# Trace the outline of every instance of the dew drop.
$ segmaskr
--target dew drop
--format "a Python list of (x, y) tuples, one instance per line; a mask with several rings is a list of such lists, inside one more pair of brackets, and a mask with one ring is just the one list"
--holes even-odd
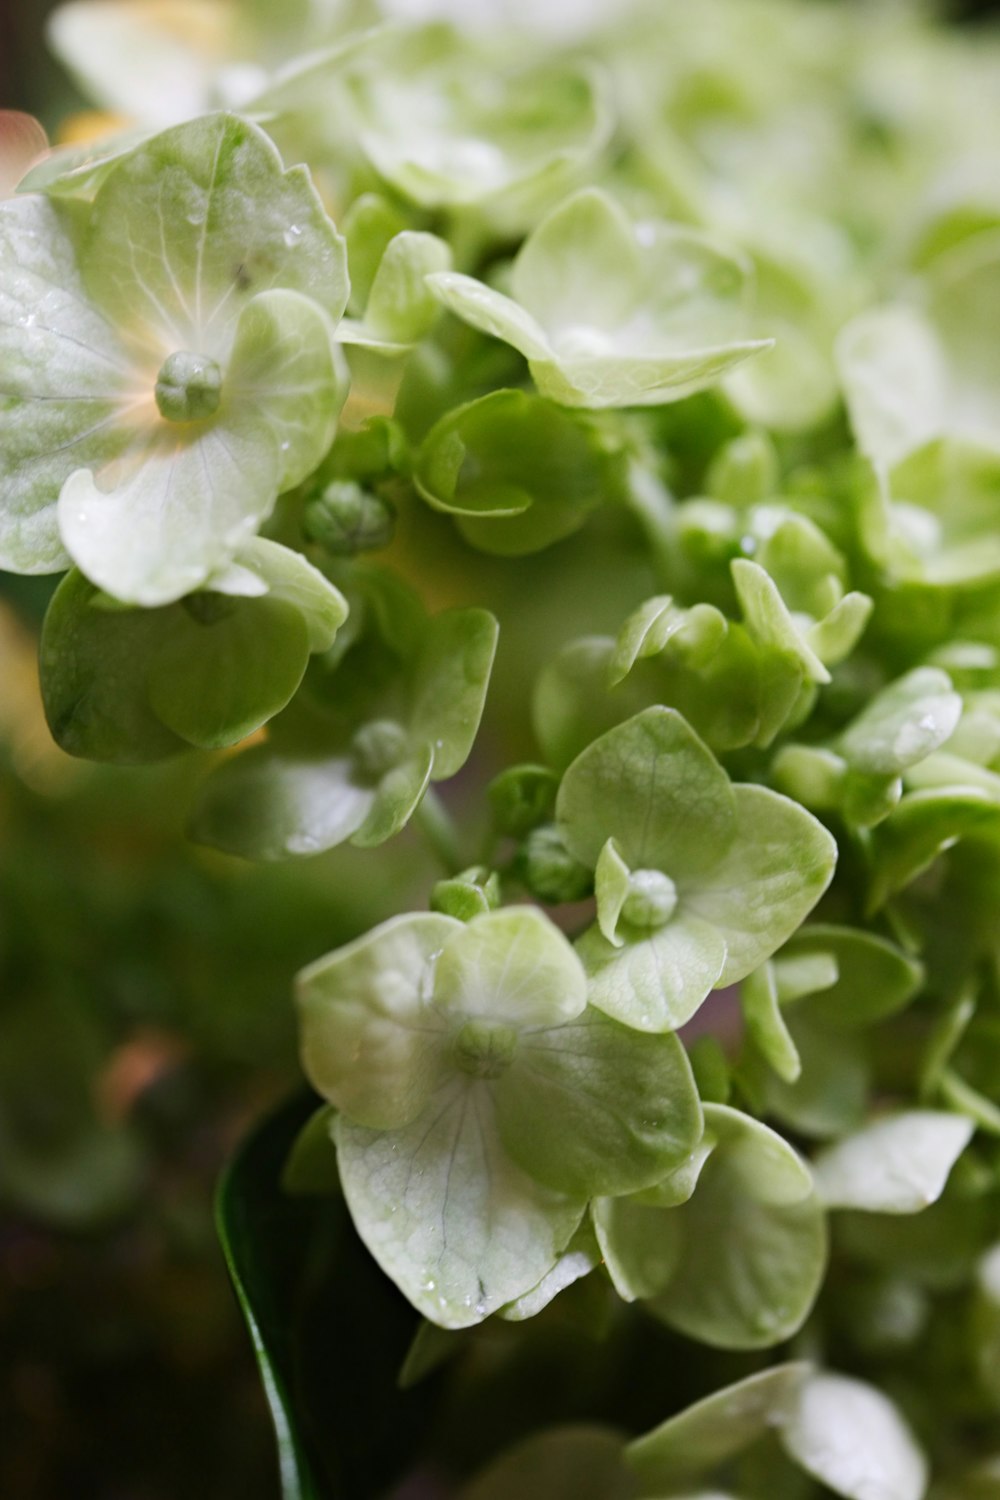
[(291, 248), (298, 242), (302, 235), (303, 231), (300, 226), (294, 224), (287, 227), (283, 234), (283, 240), (286, 247)]

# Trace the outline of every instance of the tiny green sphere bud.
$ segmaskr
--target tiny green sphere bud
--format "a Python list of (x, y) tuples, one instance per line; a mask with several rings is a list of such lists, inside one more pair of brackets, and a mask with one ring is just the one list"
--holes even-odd
[(307, 534), (328, 552), (337, 556), (347, 556), (384, 547), (392, 540), (395, 524), (395, 511), (391, 504), (380, 496), (351, 481), (334, 481), (327, 485), (320, 494), (307, 503), (304, 515), (304, 523)]
[(442, 880), (436, 883), (431, 893), (430, 906), (432, 910), (465, 921), (469, 921), (498, 907), (500, 903), (500, 883), (498, 875), (479, 865), (466, 870), (454, 877)]
[(218, 409), (221, 397), (222, 377), (218, 364), (210, 358), (187, 351), (179, 351), (170, 355), (162, 365), (155, 385), (155, 400), (161, 415), (168, 421), (180, 423), (202, 420), (212, 416)]
[(452, 1044), (452, 1057), (455, 1065), (462, 1071), (478, 1079), (495, 1079), (508, 1069), (516, 1051), (518, 1036), (517, 1031), (509, 1026), (484, 1020), (469, 1020), (455, 1033)]
[(352, 749), (360, 770), (374, 781), (378, 780), (402, 761), (409, 747), (409, 739), (402, 726), (392, 720), (375, 720), (361, 728), (355, 735), (352, 742)]
[(677, 904), (677, 890), (672, 878), (659, 870), (640, 869), (630, 874), (628, 892), (622, 908), (622, 916), (626, 922), (637, 927), (650, 929), (662, 927), (671, 919)]
[(517, 875), (533, 896), (545, 903), (556, 904), (582, 900), (593, 891), (593, 876), (591, 871), (577, 860), (566, 847), (554, 824), (545, 824), (535, 829), (527, 836), (516, 856), (515, 867)]

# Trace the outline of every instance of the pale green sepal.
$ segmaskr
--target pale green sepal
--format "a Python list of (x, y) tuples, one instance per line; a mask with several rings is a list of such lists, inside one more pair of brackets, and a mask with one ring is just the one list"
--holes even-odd
[(976, 1126), (964, 1115), (915, 1109), (879, 1120), (821, 1152), (812, 1163), (818, 1194), (827, 1207), (857, 1209), (870, 1212), (900, 1214), (917, 1213), (939, 1198), (954, 1164), (967, 1145)]
[(895, 775), (917, 764), (945, 743), (953, 734), (962, 712), (962, 701), (945, 672), (933, 667), (922, 667), (911, 671), (882, 690), (852, 722), (840, 737), (836, 748), (853, 768), (867, 775)]
[(17, 191), (22, 194), (39, 193), (52, 197), (69, 197), (92, 198), (108, 175), (121, 160), (149, 137), (149, 130), (132, 128), (84, 144), (59, 147), (52, 150), (20, 180)]
[[(348, 603), (336, 587), (298, 552), (265, 538), (256, 537), (240, 548), (233, 561), (233, 566), (244, 570), (262, 586), (262, 592), (293, 605), (300, 611), (307, 624), (311, 652), (324, 652), (332, 645), (337, 632), (348, 616)], [(224, 587), (224, 580), (209, 580), (208, 587), (227, 593), (257, 593), (256, 589), (246, 588), (235, 589)]]
[(715, 926), (725, 940), (728, 955), (719, 983), (735, 983), (770, 956), (793, 934), (828, 886), (836, 864), (837, 845), (829, 831), (798, 804), (762, 786), (735, 785), (736, 826), (732, 843), (717, 865), (689, 879), (684, 891), (686, 911)]
[(874, 601), (869, 595), (856, 591), (850, 591), (821, 619), (807, 628), (804, 636), (806, 647), (828, 667), (836, 665), (845, 660), (854, 649), (865, 630), (874, 610)]
[(547, 1029), (534, 1029), (521, 1036), (512, 1064), (495, 1084), (498, 1128), (506, 1149), (525, 1171), (553, 1188), (581, 1198), (638, 1191), (651, 1186), (691, 1154), (703, 1131), (701, 1108), (685, 1052), (674, 1035), (646, 1036), (590, 1008), (576, 1020)]
[(815, 683), (824, 684), (830, 682), (830, 674), (820, 658), (807, 642), (806, 635), (796, 624), (773, 580), (759, 565), (745, 558), (737, 558), (730, 565), (738, 598), (750, 633), (762, 649), (785, 657), (797, 664), (804, 678)]
[(768, 962), (746, 976), (741, 987), (741, 1003), (748, 1034), (779, 1077), (789, 1083), (794, 1083), (801, 1073), (801, 1061), (793, 1039), (782, 1017), (773, 963)]
[(669, 595), (648, 600), (628, 618), (618, 635), (608, 677), (608, 687), (614, 687), (626, 677), (636, 662), (671, 649), (693, 665), (702, 665), (712, 658), (728, 632), (728, 621), (714, 606), (702, 603), (685, 610), (675, 605)]
[(801, 1326), (819, 1290), (826, 1264), (826, 1224), (807, 1166), (781, 1137), (747, 1115), (722, 1105), (705, 1104), (705, 1125), (718, 1139), (688, 1204), (659, 1211), (672, 1217), (672, 1231), (681, 1242), (676, 1267), (666, 1287), (649, 1300), (648, 1308), (668, 1325), (713, 1346), (725, 1348), (766, 1348), (789, 1337)]
[(944, 788), (907, 793), (891, 816), (874, 833), (872, 849), (872, 878), (868, 901), (868, 912), (878, 911), (889, 896), (908, 885), (943, 852), (964, 837), (982, 837), (995, 840), (1000, 834), (1000, 805), (992, 794), (974, 786), (952, 786)]
[(927, 1462), (910, 1429), (895, 1406), (883, 1393), (865, 1382), (824, 1371), (811, 1373), (798, 1389), (781, 1424), (780, 1438), (788, 1454), (808, 1473), (846, 1500), (923, 1500), (929, 1476)]
[(676, 1493), (682, 1485), (692, 1483), (723, 1464), (769, 1432), (781, 1428), (792, 1408), (792, 1403), (813, 1366), (802, 1360), (773, 1366), (709, 1395), (632, 1442), (625, 1451), (626, 1462), (640, 1480), (643, 1494)]
[(651, 1206), (639, 1197), (597, 1197), (590, 1206), (594, 1225), (604, 1263), (616, 1292), (626, 1303), (654, 1297), (665, 1288), (677, 1268), (681, 1253), (680, 1226), (658, 1206)]
[(589, 1003), (608, 1015), (642, 1032), (672, 1031), (689, 1021), (712, 989), (718, 984), (726, 962), (726, 939), (711, 922), (703, 921), (688, 911), (681, 911), (664, 928), (649, 935), (648, 931), (622, 928), (623, 946), (616, 947), (593, 925), (575, 943), (587, 974)]
[(408, 756), (385, 772), (378, 781), (371, 804), (362, 823), (351, 836), (351, 842), (360, 847), (373, 847), (387, 841), (405, 826), (422, 800), (432, 776), (434, 767), (434, 750), (429, 743), (417, 743)]
[(582, 1219), (585, 1206), (539, 1186), (517, 1168), (501, 1147), (488, 1086), (464, 1077), (453, 1077), (432, 1097), (423, 1113), (403, 1129), (375, 1133), (338, 1116), (336, 1130), (342, 1186), (357, 1230), (375, 1259), (420, 1312), (443, 1328), (460, 1328), (474, 1325), (535, 1287), (554, 1265)]
[(415, 737), (428, 739), (434, 750), (433, 780), (452, 777), (467, 761), (480, 723), (495, 654), (499, 630), (495, 617), (486, 610), (470, 608), (443, 611), (429, 621), (414, 674), (411, 692), (410, 728)]
[(613, 838), (609, 838), (601, 850), (595, 870), (595, 888), (598, 926), (603, 937), (615, 948), (621, 948), (626, 940), (618, 934), (618, 923), (621, 912), (628, 895), (630, 870), (620, 854)]
[(421, 987), (426, 966), (462, 925), (440, 914), (413, 914), (390, 919), (364, 936), (308, 966), (297, 977), (296, 990), (300, 1023), (301, 1054), (304, 1071), (316, 1090), (358, 1124), (381, 1130), (393, 1130), (409, 1124), (422, 1110), (447, 1075), (445, 1022), (427, 1003)]
[(114, 324), (89, 303), (80, 273), (78, 254), (86, 229), (86, 213), (78, 204), (58, 205), (33, 196), (0, 202), (0, 444), (4, 459), (0, 479), (0, 567), (23, 573), (45, 573), (66, 569), (69, 561), (57, 527), (56, 504), (64, 479), (83, 463), (99, 467), (120, 452), (125, 441), (119, 428), (139, 395), (122, 338)]
[(728, 777), (709, 750), (676, 710), (655, 705), (596, 739), (577, 758), (564, 775), (557, 800), (557, 818), (564, 841), (581, 862), (594, 867), (607, 838), (612, 836), (631, 869), (658, 868), (679, 880), (711, 867), (729, 846), (735, 825), (735, 797)]
[(716, 1144), (716, 1137), (707, 1129), (698, 1144), (687, 1159), (652, 1187), (633, 1195), (630, 1201), (646, 1206), (661, 1208), (677, 1207), (689, 1201), (694, 1192), (704, 1166)]
[(352, 756), (299, 757), (274, 751), (269, 746), (255, 746), (213, 771), (201, 793), (189, 827), (193, 839), (247, 859), (271, 861), (313, 855), (347, 840), (363, 825), (376, 795), (369, 779), (362, 777)]
[(813, 1020), (842, 1031), (866, 1028), (904, 1008), (918, 992), (925, 978), (923, 965), (887, 939), (866, 930), (810, 922), (795, 933), (774, 960), (780, 1004), (789, 1005), (809, 997), (801, 1012)]
[(374, 278), (368, 298), (364, 318), (365, 325), (379, 338), (407, 347), (417, 343), (430, 329), (439, 312), (439, 303), (425, 284), (426, 276), (449, 271), (451, 264), (451, 250), (447, 242), (430, 233), (405, 230), (392, 239), (386, 249)]
[(577, 1231), (552, 1269), (533, 1289), (499, 1311), (499, 1315), (507, 1321), (520, 1322), (535, 1316), (540, 1312), (564, 1290), (591, 1272), (601, 1263), (601, 1253), (590, 1219), (585, 1217)]
[(511, 345), (527, 358), (545, 360), (548, 354), (545, 332), (532, 316), (511, 298), (465, 274), (454, 272), (438, 272), (428, 275), (425, 283), (442, 304), (468, 324)]
[(433, 1004), (443, 1012), (455, 1015), (505, 1021), (522, 1028), (560, 1027), (580, 1016), (586, 1004), (586, 976), (568, 940), (539, 909), (521, 906), (490, 912), (458, 928), (436, 962), (433, 984)]

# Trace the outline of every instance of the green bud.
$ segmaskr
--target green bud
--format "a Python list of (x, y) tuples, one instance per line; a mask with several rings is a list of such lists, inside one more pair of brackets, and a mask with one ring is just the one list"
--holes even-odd
[(660, 870), (640, 869), (629, 873), (628, 892), (622, 907), (621, 916), (625, 921), (633, 926), (645, 929), (657, 929), (667, 924), (674, 913), (677, 903), (677, 889), (672, 879)]
[(465, 921), (499, 908), (501, 895), (499, 875), (483, 866), (475, 866), (451, 878), (438, 881), (432, 889), (430, 904), (431, 910)]
[(392, 720), (375, 720), (359, 729), (352, 740), (352, 750), (360, 770), (375, 783), (403, 760), (409, 748), (409, 738), (402, 726)]
[(384, 547), (392, 540), (396, 514), (391, 504), (380, 496), (351, 481), (334, 481), (305, 506), (304, 523), (307, 534), (334, 556), (347, 556)]
[(515, 860), (515, 872), (531, 894), (541, 901), (550, 904), (559, 904), (583, 899), (593, 892), (593, 873), (570, 853), (553, 824), (544, 824), (531, 831), (521, 846)]
[(182, 423), (207, 419), (217, 411), (221, 400), (222, 377), (218, 364), (210, 358), (188, 351), (179, 351), (168, 356), (160, 369), (155, 386), (155, 400), (161, 415), (168, 421)]
[(521, 839), (541, 823), (550, 817), (554, 806), (558, 780), (554, 773), (542, 766), (526, 764), (509, 768), (496, 777), (487, 789), (494, 822), (499, 833)]
[(496, 1079), (510, 1067), (517, 1046), (518, 1033), (512, 1026), (482, 1020), (470, 1020), (461, 1026), (452, 1040), (452, 1059), (460, 1070), (478, 1079)]

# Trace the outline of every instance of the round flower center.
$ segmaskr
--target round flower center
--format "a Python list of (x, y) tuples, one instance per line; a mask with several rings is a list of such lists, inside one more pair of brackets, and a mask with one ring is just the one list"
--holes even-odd
[(629, 890), (622, 907), (622, 916), (628, 923), (641, 928), (659, 928), (666, 924), (673, 915), (678, 899), (676, 886), (669, 876), (660, 871), (641, 869), (631, 873), (629, 877)]
[(161, 415), (168, 421), (180, 423), (202, 420), (213, 415), (219, 407), (221, 397), (222, 377), (218, 364), (208, 357), (187, 351), (178, 351), (168, 356), (160, 369), (155, 388), (156, 403)]
[(452, 1042), (452, 1056), (456, 1066), (471, 1076), (481, 1079), (495, 1079), (508, 1069), (513, 1059), (518, 1039), (517, 1030), (504, 1024), (481, 1020), (468, 1020), (456, 1032)]

